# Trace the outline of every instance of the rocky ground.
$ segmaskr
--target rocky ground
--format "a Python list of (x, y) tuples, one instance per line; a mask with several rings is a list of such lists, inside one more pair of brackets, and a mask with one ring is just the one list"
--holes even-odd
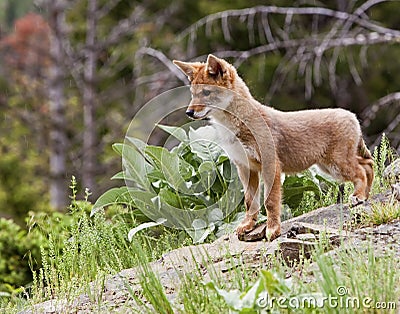
[[(371, 212), (371, 202), (386, 202), (391, 198), (398, 197), (395, 187), (390, 193), (377, 195), (367, 203), (352, 208), (344, 204), (338, 204), (316, 210), (298, 217), (282, 222), (282, 236), (271, 242), (264, 240), (265, 226), (261, 225), (246, 237), (247, 242), (238, 240), (236, 233), (219, 239), (213, 243), (186, 247), (169, 252), (160, 259), (151, 263), (150, 267), (159, 277), (170, 301), (175, 301), (183, 273), (193, 272), (200, 268), (203, 273), (205, 282), (210, 277), (206, 265), (212, 265), (212, 270), (223, 276), (228, 276), (230, 270), (240, 264), (253, 268), (268, 267), (268, 258), (280, 253), (288, 261), (299, 260), (301, 256), (308, 257), (322, 235), (329, 241), (333, 253), (340, 245), (349, 245), (355, 247), (373, 244), (378, 251), (389, 247), (393, 248), (400, 259), (400, 221), (395, 221), (377, 226), (361, 227), (356, 227), (359, 216)], [(104, 289), (99, 293), (98, 283), (92, 283), (92, 293), (81, 295), (71, 303), (63, 300), (52, 300), (36, 305), (34, 309), (27, 312), (48, 313), (68, 312), (77, 313), (92, 313), (94, 309), (101, 312), (108, 313), (112, 312), (119, 313), (126, 311), (128, 306), (134, 306), (130, 293), (140, 290), (137, 268), (123, 270), (118, 274), (107, 279), (104, 283)], [(95, 302), (96, 298), (101, 299), (100, 303)], [(101, 304), (100, 310), (97, 304)]]
[[(231, 270), (241, 265), (255, 269), (263, 267), (269, 267), (271, 259), (279, 253), (287, 262), (308, 258), (313, 250), (320, 242), (321, 236), (329, 245), (327, 254), (333, 254), (343, 246), (358, 248), (362, 248), (372, 245), (377, 254), (391, 248), (400, 259), (400, 219), (375, 226), (363, 226), (360, 222), (363, 216), (371, 214), (373, 203), (395, 202), (400, 207), (400, 159), (398, 159), (384, 171), (384, 178), (393, 180), (392, 190), (386, 193), (376, 195), (369, 201), (352, 208), (345, 204), (337, 204), (318, 209), (298, 217), (282, 222), (282, 235), (271, 243), (265, 239), (265, 224), (261, 224), (252, 232), (244, 237), (243, 241), (238, 240), (237, 234), (233, 234), (223, 237), (212, 243), (180, 248), (165, 254), (159, 260), (152, 262), (149, 266), (158, 276), (170, 301), (175, 302), (183, 274), (188, 274), (201, 271), (206, 283), (210, 278), (210, 269), (220, 277), (229, 276)], [(141, 290), (138, 275), (140, 271), (137, 267), (124, 270), (100, 283), (92, 283), (89, 293), (81, 295), (71, 302), (61, 299), (46, 301), (23, 313), (91, 313), (95, 312), (108, 313), (119, 313), (130, 312), (129, 308), (136, 307), (130, 295)]]

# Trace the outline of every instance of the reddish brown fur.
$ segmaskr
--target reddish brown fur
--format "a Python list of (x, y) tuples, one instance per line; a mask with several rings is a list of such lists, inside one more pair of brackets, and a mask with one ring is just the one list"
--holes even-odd
[[(246, 85), (238, 75), (235, 68), (224, 60), (210, 54), (206, 63), (189, 63), (173, 61), (188, 77), (191, 82), (192, 100), (188, 107), (188, 112), (195, 120), (210, 116), (223, 135), (223, 128), (234, 134), (235, 138), (229, 135), (221, 138), (231, 152), (230, 157), (236, 165), (245, 190), (245, 199), (246, 213), (245, 218), (237, 230), (239, 236), (254, 229), (259, 209), (260, 175), (265, 185), (265, 205), (268, 214), (267, 235), (270, 239), (280, 236), (281, 172), (292, 173), (302, 171), (315, 164), (339, 180), (353, 182), (355, 187), (352, 202), (357, 203), (368, 198), (374, 176), (371, 155), (363, 142), (360, 126), (354, 114), (342, 109), (309, 110), (290, 112), (282, 112), (261, 104), (252, 97)], [(235, 92), (230, 95), (212, 87), (220, 87)], [(245, 156), (239, 154), (238, 142), (245, 147)], [(210, 91), (209, 96), (203, 92), (206, 88)], [(215, 110), (215, 104), (220, 107)]]

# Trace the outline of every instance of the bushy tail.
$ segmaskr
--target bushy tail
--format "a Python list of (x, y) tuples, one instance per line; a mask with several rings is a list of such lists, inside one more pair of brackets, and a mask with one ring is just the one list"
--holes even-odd
[[(362, 137), (361, 136), (358, 146), (358, 153), (361, 158), (360, 159), (363, 159), (365, 164), (372, 164), (372, 156), (364, 141)], [(358, 160), (360, 161), (362, 160)]]

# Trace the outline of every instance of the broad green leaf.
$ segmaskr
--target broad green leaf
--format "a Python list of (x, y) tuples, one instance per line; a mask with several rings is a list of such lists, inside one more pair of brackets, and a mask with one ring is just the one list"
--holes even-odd
[(122, 171), (120, 172), (119, 172), (113, 176), (112, 175), (111, 180), (125, 180), (126, 177), (124, 172)]
[(116, 174), (112, 177), (111, 176), (111, 180), (121, 180), (130, 181), (134, 181), (134, 180), (131, 175), (130, 177), (129, 171), (128, 173), (123, 171), (120, 172)]
[(214, 223), (210, 225), (205, 229), (195, 230), (194, 235), (193, 242), (194, 244), (198, 244), (203, 243), (208, 236), (214, 231), (215, 227)]
[(143, 153), (145, 148), (147, 145), (146, 143), (141, 140), (136, 138), (130, 137), (127, 136), (126, 139), (130, 142), (142, 153)]
[(129, 189), (129, 193), (133, 201), (137, 207), (141, 210), (150, 209), (154, 208), (154, 206), (153, 199), (158, 195), (154, 193), (149, 191), (144, 191), (137, 189)]
[(215, 181), (217, 176), (215, 166), (213, 162), (209, 161), (205, 161), (199, 166), (198, 171), (198, 176), (201, 176), (200, 177), (199, 181), (194, 184), (191, 190), (198, 193), (208, 191), (211, 187), (211, 186)]
[(173, 189), (181, 191), (185, 193), (189, 192), (185, 184), (185, 181), (180, 172), (180, 165), (181, 161), (179, 157), (176, 153), (172, 153), (163, 147), (153, 146), (147, 146), (145, 150), (146, 154), (152, 159), (154, 164), (164, 175), (168, 183)]
[(145, 149), (145, 154), (150, 157), (150, 161), (154, 166), (156, 168), (160, 170), (162, 170), (162, 162), (164, 158), (166, 159), (171, 154), (168, 150), (163, 147), (158, 146), (148, 145)]
[(92, 210), (90, 215), (92, 216), (99, 210), (107, 206), (115, 204), (131, 204), (132, 200), (129, 195), (128, 188), (126, 187), (122, 187), (118, 188), (113, 188), (107, 191), (99, 197), (93, 206)]
[(122, 152), (124, 144), (122, 143), (115, 143), (112, 145), (112, 149), (119, 155), (122, 156)]
[(200, 229), (204, 229), (208, 226), (207, 225), (206, 221), (205, 221), (201, 219), (195, 219), (192, 223), (192, 224), (193, 229), (197, 230)]
[(211, 281), (206, 284), (206, 287), (210, 288), (216, 292), (220, 297), (222, 297), (230, 309), (237, 311), (240, 311), (242, 308), (242, 302), (241, 297), (242, 293), (237, 289), (235, 289), (228, 291), (219, 288)]
[(229, 160), (225, 160), (220, 166), (219, 168), (222, 168), (222, 173), (224, 180), (228, 181), (226, 182), (231, 182), (237, 178), (238, 178), (237, 170), (236, 169), (234, 165)]
[(197, 174), (194, 167), (189, 163), (184, 160), (185, 159), (180, 158), (179, 161), (179, 171), (181, 175), (184, 180), (188, 180)]
[(202, 243), (203, 243), (208, 236), (214, 231), (215, 227), (216, 226), (212, 223), (207, 225), (206, 221), (205, 221), (201, 219), (196, 219), (192, 222), (192, 226), (194, 230), (194, 232), (192, 236), (193, 237), (193, 241), (195, 244)]
[(265, 290), (263, 284), (262, 280), (258, 279), (250, 288), (245, 294), (242, 294), (241, 299), (242, 303), (241, 307), (241, 312), (243, 312), (243, 310), (252, 310), (257, 306), (256, 302), (261, 291)]
[(157, 126), (166, 132), (170, 134), (180, 141), (181, 142), (186, 142), (188, 141), (188, 137), (185, 131), (185, 130), (180, 127), (163, 125), (157, 124)]
[(204, 197), (201, 196), (203, 195), (194, 196), (196, 195), (181, 195), (180, 197), (182, 202), (185, 209), (197, 210), (206, 208), (209, 205), (211, 205), (209, 201), (207, 202)]
[(222, 221), (224, 218), (223, 212), (218, 208), (214, 208), (208, 215), (208, 220), (209, 222), (216, 223)]
[(311, 179), (305, 176), (287, 176), (283, 184), (283, 197), (285, 202), (289, 207), (293, 208), (297, 208), (302, 200), (303, 196), (306, 191), (310, 191), (314, 192), (316, 196), (320, 196), (321, 191), (319, 185), (317, 184)]
[(217, 145), (215, 130), (214, 128), (210, 126), (202, 127), (196, 129), (190, 128), (189, 133), (190, 146), (192, 151), (203, 160), (209, 160), (213, 161), (217, 160), (220, 155), (222, 151), (221, 147)]
[(130, 230), (128, 234), (128, 240), (131, 241), (132, 241), (134, 235), (138, 232), (144, 229), (160, 225), (167, 221), (165, 218), (160, 218), (155, 222), (151, 222), (143, 223), (136, 227)]
[(147, 177), (147, 173), (151, 168), (150, 164), (145, 160), (141, 153), (140, 153), (133, 147), (129, 145), (123, 144), (114, 144), (113, 147), (122, 157), (125, 175), (130, 180), (135, 182), (140, 187), (145, 190), (149, 190), (149, 182)]
[(286, 294), (290, 292), (290, 289), (285, 281), (271, 271), (269, 270), (264, 270), (264, 269), (260, 271), (261, 279), (263, 282), (264, 287), (268, 292), (271, 295), (282, 295)]
[[(217, 164), (219, 165), (223, 163), (228, 160), (229, 160), (229, 157), (226, 155), (222, 154), (218, 157)], [(222, 152), (223, 154), (223, 151)]]
[(178, 195), (167, 188), (165, 187), (160, 190), (159, 195), (161, 202), (164, 202), (174, 207), (178, 208), (182, 208), (181, 203), (180, 197)]
[(167, 181), (164, 175), (160, 170), (156, 169), (153, 168), (152, 170), (147, 173), (148, 178), (152, 183), (158, 181)]
[(215, 167), (213, 162), (209, 161), (204, 161), (199, 167), (198, 171), (199, 173), (206, 172), (215, 171)]

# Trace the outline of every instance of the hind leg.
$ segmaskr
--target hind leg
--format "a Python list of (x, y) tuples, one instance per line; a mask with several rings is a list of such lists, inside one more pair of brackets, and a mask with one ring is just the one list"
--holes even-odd
[(367, 172), (365, 168), (359, 163), (357, 159), (353, 159), (353, 162), (340, 164), (337, 166), (340, 170), (341, 175), (345, 181), (351, 181), (354, 185), (354, 190), (353, 194), (350, 198), (350, 201), (353, 206), (360, 204), (368, 198), (369, 189)]
[(355, 206), (359, 204), (364, 202), (368, 197), (367, 193), (369, 193), (368, 186), (367, 181), (368, 183), (366, 172), (364, 168), (360, 165), (358, 165), (356, 172), (356, 176), (351, 180), (349, 181), (352, 181), (354, 185), (354, 191), (352, 196), (350, 196), (350, 201), (353, 206)]
[(366, 200), (368, 197), (371, 181), (373, 178), (373, 173), (367, 172), (365, 165), (359, 163), (358, 157), (354, 157), (350, 159), (348, 158), (335, 158), (333, 162), (327, 163), (319, 164), (319, 167), (324, 171), (328, 172), (335, 178), (339, 179), (343, 181), (348, 181), (352, 182), (354, 186), (354, 190), (353, 194), (350, 198), (351, 204), (354, 206)]
[(373, 161), (370, 159), (365, 158), (361, 157), (357, 157), (359, 164), (364, 168), (367, 178), (366, 196), (368, 199), (374, 177), (373, 165)]

